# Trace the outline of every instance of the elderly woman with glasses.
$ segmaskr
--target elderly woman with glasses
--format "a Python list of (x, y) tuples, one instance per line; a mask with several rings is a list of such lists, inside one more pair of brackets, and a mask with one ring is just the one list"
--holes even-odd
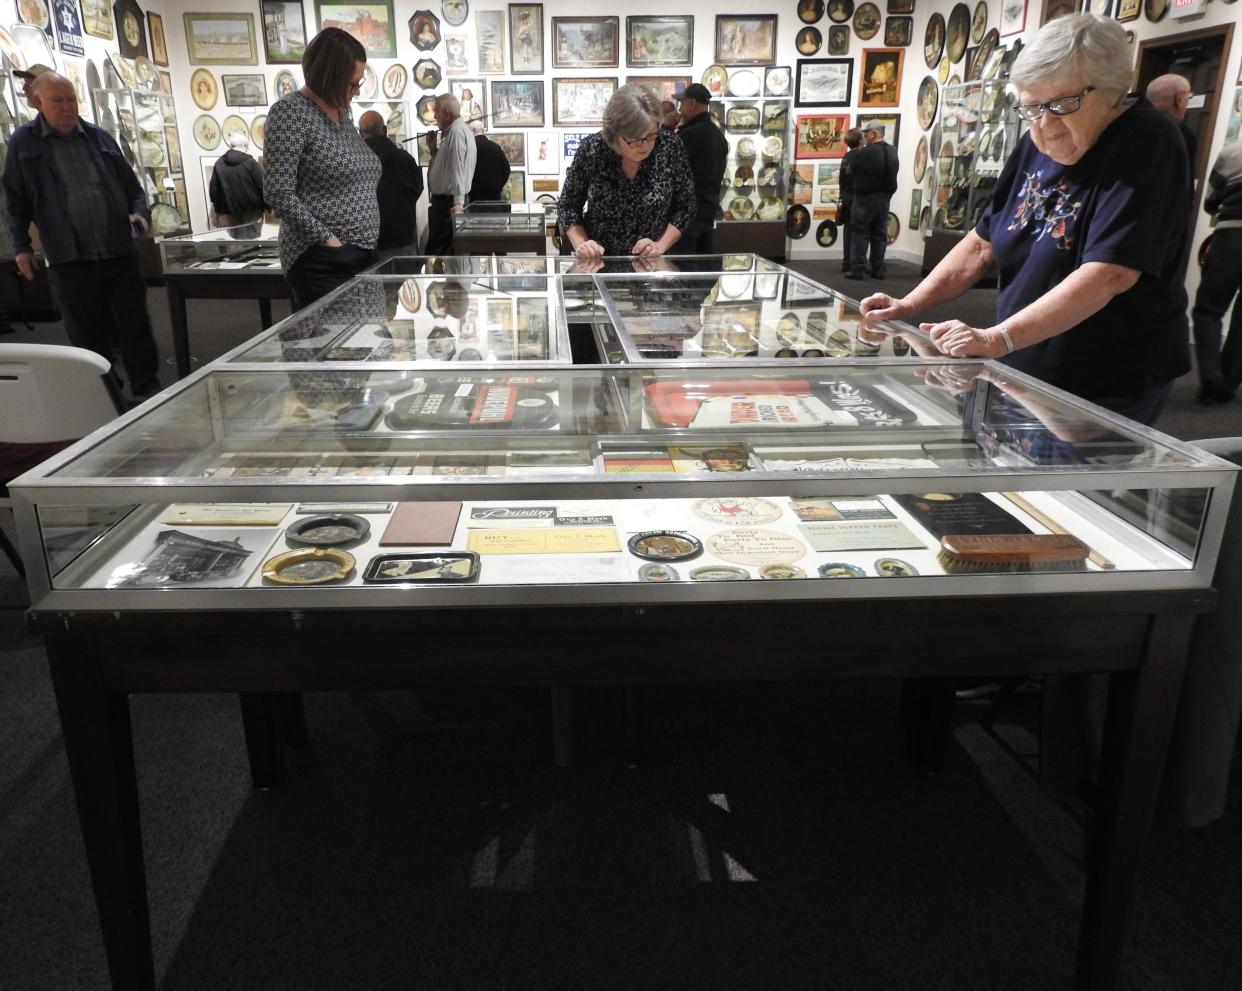
[(677, 135), (661, 127), (660, 104), (647, 90), (629, 84), (617, 90), (604, 109), (602, 131), (582, 140), (567, 173), (558, 206), (560, 226), (578, 259), (592, 259), (607, 255), (633, 255), (651, 258), (665, 254), (695, 220), (695, 199), (693, 179), (684, 147)]
[(366, 54), (363, 45), (341, 29), (325, 28), (308, 43), (302, 61), (306, 85), (272, 105), (268, 115), (265, 143), (264, 197), (280, 218), (279, 249), (295, 311), (333, 290), (373, 261), (380, 223), (376, 192), (381, 172), (380, 162), (355, 128), (349, 107), (364, 81)]
[(1126, 96), (1133, 72), (1125, 30), (1111, 18), (1079, 13), (1048, 22), (1015, 61), (1010, 78), (1017, 89), (1016, 114), (1031, 125), (1002, 171), (989, 206), (977, 224), (918, 287), (899, 300), (878, 292), (863, 301), (862, 312), (877, 318), (908, 319), (965, 293), (994, 263), (999, 276), (998, 323), (981, 329), (954, 319), (922, 324), (941, 354), (957, 357), (994, 358), (1145, 424), (1156, 421), (1174, 379), (1189, 370), (1186, 295), (1182, 279), (1183, 250), (1189, 233), (1187, 200), (1177, 192), (1188, 187), (1186, 151), (1176, 125), (1141, 97)]

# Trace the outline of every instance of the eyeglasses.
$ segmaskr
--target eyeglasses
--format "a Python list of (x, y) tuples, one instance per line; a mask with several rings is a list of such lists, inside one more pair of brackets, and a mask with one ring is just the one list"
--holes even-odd
[(360, 90), (365, 82), (365, 77), (364, 77), (350, 83), (350, 88), (354, 90)]
[(1057, 117), (1070, 115), (1080, 110), (1083, 99), (1088, 93), (1093, 91), (1097, 88), (1093, 86), (1087, 86), (1080, 94), (1063, 97), (1047, 103), (1017, 105), (1014, 109), (1018, 117), (1024, 120), (1033, 122), (1040, 119), (1046, 110)]
[(656, 140), (658, 135), (658, 129), (641, 138), (637, 139), (631, 139), (623, 137), (621, 139), (629, 148), (639, 148), (653, 144)]

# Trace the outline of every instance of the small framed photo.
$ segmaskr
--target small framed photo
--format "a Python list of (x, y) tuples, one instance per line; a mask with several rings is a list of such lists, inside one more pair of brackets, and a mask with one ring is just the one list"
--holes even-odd
[(892, 16), (885, 19), (884, 45), (892, 47), (905, 47), (911, 44), (913, 33), (913, 17), (907, 16)]
[(492, 80), (490, 84), (490, 101), (492, 109), (491, 125), (498, 128), (515, 127), (543, 127), (545, 123), (544, 80)]
[(798, 60), (796, 95), (795, 102), (804, 106), (843, 107), (851, 104), (852, 82), (854, 60), (849, 58), (809, 59)]
[(1009, 0), (1009, 2), (1002, 2), (1000, 8), (1000, 21), (999, 30), (1002, 37), (1018, 34), (1025, 30), (1027, 4), (1028, 0)]
[(582, 68), (615, 67), (619, 65), (619, 18), (615, 16), (598, 17), (552, 17), (552, 26), (554, 42), (553, 68)]
[(693, 57), (693, 15), (676, 15), (672, 16), (626, 16), (627, 65), (633, 67), (649, 67), (691, 65)]
[(265, 79), (262, 74), (256, 74), (220, 75), (226, 106), (242, 107), (264, 106), (268, 104)]
[(191, 65), (258, 65), (254, 15), (249, 13), (187, 13), (183, 17), (189, 61)]
[[(1141, 11), (1142, 5), (1142, 0), (1120, 0), (1117, 8), (1116, 19), (1121, 22), (1128, 22), (1137, 19)], [(1046, 23), (1046, 11), (1044, 21)]]
[(838, 115), (801, 115), (797, 116), (795, 159), (820, 159), (843, 158), (846, 151), (844, 140), (845, 132), (850, 128), (850, 118), (848, 114)]
[(512, 74), (543, 74), (544, 64), (543, 4), (509, 4), (508, 11), (511, 67)]
[(151, 61), (158, 66), (169, 67), (169, 59), (162, 15), (148, 11), (146, 15), (151, 51)]
[(773, 65), (776, 60), (776, 36), (777, 14), (751, 15), (726, 15), (718, 14), (716, 18), (715, 63), (723, 65)]
[(475, 11), (479, 66), (479, 72), (483, 74), (500, 74), (504, 72), (504, 12), (497, 10), (481, 10)]
[(857, 105), (861, 107), (893, 107), (898, 106), (905, 49), (897, 48), (863, 49), (861, 90)]
[(501, 147), (511, 167), (524, 167), (526, 163), (525, 154), (525, 134), (520, 132), (508, 133), (488, 132), (487, 137)]
[(533, 176), (560, 175), (560, 155), (559, 134), (551, 129), (529, 132), (530, 153), (526, 165), (528, 173)]
[(598, 126), (602, 124), (604, 110), (610, 98), (618, 90), (616, 77), (580, 78), (553, 78), (553, 124), (557, 126)]
[(898, 147), (900, 128), (900, 114), (883, 114), (871, 112), (857, 114), (855, 120), (855, 126), (861, 130), (864, 124), (869, 121), (878, 121), (885, 126), (883, 140), (894, 147)]
[(458, 99), (461, 105), (460, 112), (461, 118), (468, 124), (476, 120), (486, 122), (488, 118), (486, 100), (486, 82), (481, 79), (454, 79), (449, 81), (449, 92)]
[(298, 0), (262, 0), (261, 5), (266, 62), (274, 64), (300, 64), (307, 42), (303, 4)]

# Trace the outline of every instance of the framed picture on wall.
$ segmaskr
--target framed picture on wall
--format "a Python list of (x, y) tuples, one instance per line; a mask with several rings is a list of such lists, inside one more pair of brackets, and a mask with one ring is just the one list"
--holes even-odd
[(841, 115), (801, 115), (797, 116), (795, 139), (795, 159), (819, 159), (842, 158), (846, 150), (844, 135), (851, 125), (848, 113)]
[(221, 85), (227, 106), (243, 107), (264, 106), (268, 103), (266, 89), (265, 77), (259, 73), (252, 74), (221, 74)]
[(1021, 33), (1025, 30), (1027, 0), (1003, 0), (1000, 7), (1000, 23), (999, 28), (1001, 36), (1008, 36)]
[(116, 0), (114, 7), (118, 44), (121, 56), (133, 58), (139, 55), (149, 58), (149, 51), (146, 36), (144, 15), (136, 0)]
[(832, 59), (804, 59), (797, 62), (796, 104), (805, 106), (840, 107), (849, 105), (851, 100), (854, 60), (847, 58)]
[(666, 100), (672, 101), (694, 81), (692, 76), (672, 76), (632, 75), (625, 78), (625, 85), (637, 85), (649, 91), (659, 103)]
[(167, 44), (163, 24), (163, 19), (161, 15), (150, 12), (146, 13), (151, 52), (151, 61), (157, 65), (163, 67), (169, 66)]
[(626, 16), (627, 65), (633, 67), (645, 67), (691, 65), (693, 57), (693, 15), (676, 15), (672, 16)]
[(753, 15), (726, 15), (718, 14), (716, 18), (715, 63), (725, 65), (775, 65), (777, 14)]
[(544, 84), (542, 80), (492, 80), (490, 84), (490, 101), (492, 109), (491, 125), (495, 127), (543, 127), (545, 122)]
[(504, 13), (498, 10), (480, 10), (475, 13), (476, 23), (479, 65), (479, 72), (485, 74), (500, 74), (504, 72)]
[[(511, 169), (510, 174), (502, 191), (502, 199), (512, 203), (525, 202), (525, 173), (519, 169)], [(489, 299), (489, 303), (495, 301)]]
[(617, 89), (617, 79), (613, 77), (593, 78), (556, 78), (552, 79), (553, 91), (553, 124), (559, 126), (597, 126), (602, 124), (603, 113), (608, 101)]
[(392, 1), (355, 3), (338, 0), (316, 0), (316, 11), (320, 30), (329, 27), (335, 27), (345, 31), (357, 39), (363, 46), (369, 58), (393, 58), (397, 57), (395, 20)]
[(619, 18), (615, 16), (599, 17), (552, 17), (553, 43), (553, 68), (583, 68), (616, 67), (619, 63)]
[(560, 175), (560, 148), (558, 132), (551, 130), (530, 131), (529, 138), (530, 151), (526, 167), (530, 175)]
[(113, 40), (114, 36), (112, 17), (107, 0), (81, 0), (83, 29), (86, 34), (106, 40)]
[(461, 105), (460, 116), (468, 124), (475, 120), (487, 122), (486, 89), (486, 82), (481, 79), (452, 79), (449, 84), (449, 90), (452, 95), (457, 97)]
[(543, 4), (508, 4), (511, 70), (512, 74), (541, 74), (544, 70)]
[(855, 126), (861, 130), (865, 122), (877, 121), (884, 125), (885, 129), (883, 139), (887, 143), (895, 148), (898, 144), (900, 131), (900, 115), (894, 114), (884, 114), (870, 112), (857, 114), (855, 120)]
[(297, 0), (261, 0), (261, 11), (266, 61), (273, 64), (287, 64), (300, 63), (307, 43), (303, 4)]
[(511, 167), (525, 167), (525, 134), (520, 132), (508, 133), (489, 132), (487, 137), (501, 147)]
[(187, 13), (183, 17), (189, 61), (194, 65), (258, 65), (254, 16), (248, 13)]
[(904, 54), (904, 49), (863, 49), (861, 85), (858, 101), (859, 107), (898, 107)]

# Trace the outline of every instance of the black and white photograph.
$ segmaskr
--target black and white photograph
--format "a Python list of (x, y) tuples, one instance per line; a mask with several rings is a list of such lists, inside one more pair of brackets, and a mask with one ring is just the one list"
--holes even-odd
[(266, 80), (262, 74), (249, 73), (236, 75), (222, 74), (221, 83), (226, 105), (238, 107), (267, 106)]
[(851, 100), (853, 67), (853, 59), (841, 58), (837, 59), (813, 59), (799, 60), (796, 91), (796, 103), (806, 106), (835, 107), (848, 106)]

